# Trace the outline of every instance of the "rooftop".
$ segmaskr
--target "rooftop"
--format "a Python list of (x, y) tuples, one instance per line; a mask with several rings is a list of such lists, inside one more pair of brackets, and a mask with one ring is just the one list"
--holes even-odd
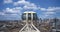
[(23, 13), (35, 13), (37, 12), (31, 11), (26, 11)]

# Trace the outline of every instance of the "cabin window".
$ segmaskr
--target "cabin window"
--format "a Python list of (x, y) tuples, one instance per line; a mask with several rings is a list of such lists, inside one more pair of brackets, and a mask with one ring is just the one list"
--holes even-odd
[(22, 20), (26, 20), (26, 13), (23, 13), (22, 16)]
[(28, 20), (31, 20), (31, 13), (28, 13)]
[(37, 14), (35, 13), (33, 13), (33, 20), (37, 20)]

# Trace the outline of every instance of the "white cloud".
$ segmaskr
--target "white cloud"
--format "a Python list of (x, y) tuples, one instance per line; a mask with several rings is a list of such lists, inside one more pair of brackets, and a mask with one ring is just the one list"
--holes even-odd
[[(20, 5), (23, 6), (22, 8), (26, 9), (27, 10), (28, 9), (29, 10), (29, 9), (32, 9), (32, 10), (37, 10), (38, 8), (37, 5), (35, 5), (35, 4), (28, 1), (25, 1), (25, 0), (20, 0), (16, 2), (13, 2), (13, 0), (4, 0), (4, 3), (12, 3), (14, 6), (20, 6)], [(11, 8), (10, 10), (12, 10)], [(12, 2), (13, 2), (13, 3)]]
[[(41, 16), (47, 17), (55, 14), (56, 14), (57, 11), (60, 12), (60, 7), (53, 7), (43, 8), (39, 7), (35, 4), (24, 0), (20, 0), (16, 2), (14, 2), (11, 0), (9, 0), (4, 3), (12, 3), (13, 2), (13, 6), (14, 4), (15, 8), (6, 8), (4, 12), (7, 13), (8, 12), (9, 13), (13, 13), (10, 15), (16, 15), (16, 13), (20, 13), (20, 11), (24, 9), (27, 10), (31, 9), (34, 10), (39, 10), (45, 13), (42, 14), (45, 14)], [(21, 6), (20, 5), (24, 6), (21, 8)], [(20, 7), (18, 7), (16, 6), (20, 6)]]
[(42, 18), (44, 15), (44, 18), (51, 17), (54, 15), (56, 15), (56, 13), (60, 12), (60, 7), (50, 7), (46, 8), (40, 8), (40, 11), (44, 12), (43, 13)]
[(14, 2), (14, 6), (18, 6), (22, 5), (23, 7), (22, 8), (26, 10), (37, 10), (38, 9), (37, 5), (36, 5), (33, 3), (23, 0), (21, 1)]
[(23, 9), (20, 7), (16, 7), (14, 8), (6, 8), (4, 12), (13, 13), (20, 13), (20, 9), (21, 10)]
[[(46, 17), (55, 15), (57, 10), (59, 9), (60, 11), (60, 7), (53, 7), (43, 8), (39, 7), (33, 3), (31, 3), (27, 1), (17, 1), (19, 2), (14, 2), (15, 7), (16, 6), (23, 5), (23, 9), (30, 10), (28, 9), (32, 9), (32, 11), (37, 10), (38, 10), (42, 11), (43, 15), (41, 15)], [(43, 12), (44, 12), (44, 13), (43, 14)]]
[(2, 11), (4, 12), (0, 12), (0, 14), (4, 14), (5, 16), (8, 15), (21, 15), (21, 12), (22, 8), (20, 7), (16, 7), (14, 8), (7, 8)]
[(46, 8), (40, 8), (41, 11), (46, 11)]
[(47, 12), (44, 14), (55, 14), (55, 12)]
[(27, 9), (37, 10), (39, 8), (34, 4), (29, 4), (31, 5), (26, 5), (22, 8)]
[(4, 12), (0, 12), (0, 15), (4, 15), (5, 13)]
[(45, 12), (44, 16), (47, 17), (48, 17), (52, 16), (56, 14), (55, 12)]
[(40, 8), (41, 11), (51, 11), (49, 12), (56, 10), (53, 8)]
[(41, 11), (49, 11), (50, 12), (60, 10), (60, 7), (49, 7), (47, 8), (40, 8)]
[[(13, 4), (15, 7), (16, 8), (6, 8), (4, 11), (6, 16), (7, 15), (19, 15), (20, 14), (21, 16), (20, 12), (21, 14), (21, 10), (26, 9), (31, 9), (36, 10), (38, 8), (37, 5), (36, 5), (33, 3), (23, 0), (17, 1), (17, 2), (13, 2), (14, 1), (9, 0), (10, 2), (5, 1), (7, 2), (4, 3), (12, 3), (12, 1), (13, 3)], [(22, 7), (21, 6), (20, 5), (24, 6), (21, 8)], [(18, 7), (16, 6), (20, 6), (20, 7)]]
[(25, 1), (19, 0), (21, 1), (14, 2), (15, 7), (16, 6), (21, 5), (29, 5), (30, 3), (31, 2)]
[(10, 0), (4, 0), (4, 3), (12, 3), (14, 1)]

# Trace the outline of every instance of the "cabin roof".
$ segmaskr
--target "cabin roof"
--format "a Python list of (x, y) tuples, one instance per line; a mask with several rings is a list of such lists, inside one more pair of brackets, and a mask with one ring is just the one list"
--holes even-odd
[(31, 11), (26, 11), (23, 13), (35, 13), (37, 12)]

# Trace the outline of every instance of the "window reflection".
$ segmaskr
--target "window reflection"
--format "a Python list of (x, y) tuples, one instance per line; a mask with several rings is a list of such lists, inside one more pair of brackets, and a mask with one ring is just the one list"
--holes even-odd
[(35, 13), (33, 13), (33, 20), (37, 20), (37, 14)]
[[(28, 15), (27, 19), (28, 17), (28, 20), (31, 20), (31, 17), (33, 14), (33, 20), (37, 20), (38, 18), (37, 19), (37, 14), (36, 13), (32, 13), (32, 14), (31, 16), (31, 13), (28, 13), (27, 17)], [(26, 13), (23, 13), (22, 16), (22, 20), (26, 20)]]
[(23, 13), (22, 16), (22, 20), (26, 20), (26, 13)]
[(28, 13), (28, 20), (31, 20), (31, 13)]

